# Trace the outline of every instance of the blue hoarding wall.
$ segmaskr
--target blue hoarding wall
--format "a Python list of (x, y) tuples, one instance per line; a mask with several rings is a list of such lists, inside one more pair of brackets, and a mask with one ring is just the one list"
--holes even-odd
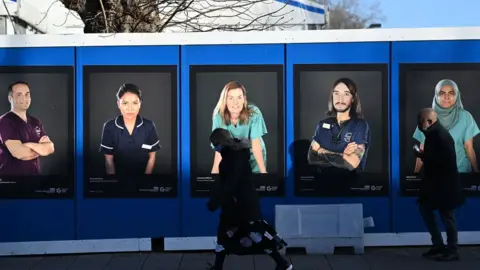
[[(199, 74), (190, 72), (199, 66), (217, 67), (234, 66), (236, 71), (221, 75), (234, 80), (241, 78), (249, 85), (248, 70), (242, 71), (242, 67), (261, 66), (283, 67), (275, 84), (282, 93), (274, 97), (282, 113), (262, 107), (263, 118), (277, 117), (276, 130), (268, 128), (268, 138), (283, 146), (274, 153), (284, 157), (283, 164), (271, 163), (286, 177), (281, 180), (282, 193), (262, 198), (262, 209), (268, 221), (273, 223), (275, 204), (317, 204), (362, 203), (364, 207), (364, 215), (374, 217), (375, 227), (366, 230), (372, 233), (397, 232), (424, 232), (425, 228), (416, 209), (415, 198), (402, 196), (401, 185), (402, 136), (401, 129), (405, 116), (401, 114), (401, 91), (400, 70), (402, 65), (412, 64), (449, 65), (470, 64), (473, 70), (480, 61), (480, 56), (476, 53), (480, 48), (480, 41), (429, 41), (425, 42), (380, 42), (301, 44), (239, 45), (97, 47), (0, 49), (0, 63), (1, 67), (58, 66), (70, 66), (75, 69), (75, 124), (74, 128), (75, 146), (75, 195), (68, 199), (0, 199), (0, 209), (8, 219), (0, 224), (3, 242), (128, 238), (143, 238), (213, 236), (216, 230), (217, 213), (208, 212), (205, 205), (207, 198), (192, 196), (191, 145), (192, 137), (198, 135), (191, 125), (192, 108), (191, 83), (204, 80)], [(171, 104), (176, 108), (176, 117), (170, 125), (176, 132), (178, 140), (172, 147), (177, 168), (175, 173), (178, 181), (175, 197), (132, 197), (86, 198), (85, 193), (84, 135), (87, 125), (84, 114), (89, 105), (84, 98), (85, 80), (83, 71), (86, 66), (118, 66), (123, 67), (148, 66), (175, 67)], [(388, 187), (388, 192), (378, 195), (370, 192), (341, 196), (297, 196), (295, 185), (293, 154), (290, 150), (296, 140), (295, 129), (298, 110), (296, 99), (301, 84), (295, 80), (295, 69), (300, 66), (313, 65), (334, 77), (343, 72), (352, 76), (363, 76), (359, 68), (365, 66), (385, 67), (382, 88), (386, 104), (382, 104), (385, 120), (379, 124), (385, 130), (382, 147), (375, 145), (375, 151), (389, 153), (382, 166), (388, 173), (383, 186)], [(458, 213), (458, 225), (461, 230), (468, 231), (480, 230), (480, 217), (475, 213), (480, 201), (471, 195)], [(368, 104), (368, 86), (359, 90), (360, 96)], [(216, 86), (213, 90), (218, 98), (222, 89)], [(257, 88), (268, 88), (272, 81), (268, 81)], [(321, 99), (318, 106), (326, 106), (327, 100)], [(428, 90), (433, 94), (435, 85), (431, 85)], [(469, 85), (460, 85), (460, 90), (467, 89)], [(213, 109), (209, 103), (206, 110), (210, 113)], [(256, 91), (255, 87), (247, 87), (249, 92)], [(462, 80), (460, 74), (451, 80)], [(366, 168), (374, 168), (376, 164), (369, 164)], [(430, 99), (423, 107), (432, 105)], [(146, 96), (146, 102), (155, 103)], [(358, 86), (366, 83), (359, 79)], [(259, 98), (252, 103), (262, 103)], [(117, 89), (109, 90), (115, 95)], [(274, 124), (267, 122), (267, 128)], [(269, 160), (275, 157), (267, 155)]]

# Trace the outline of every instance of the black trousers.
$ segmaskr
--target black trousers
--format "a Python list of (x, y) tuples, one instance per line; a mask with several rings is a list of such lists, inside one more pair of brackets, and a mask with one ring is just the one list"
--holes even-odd
[[(419, 206), (420, 213), (427, 228), (431, 236), (431, 239), (433, 246), (441, 248), (444, 244), (441, 232), (438, 228), (434, 213), (434, 209), (424, 204), (420, 203)], [(455, 209), (449, 210), (442, 209), (438, 209), (443, 225), (444, 224), (447, 236), (447, 244), (450, 251), (456, 252), (458, 244), (458, 234), (456, 226)]]

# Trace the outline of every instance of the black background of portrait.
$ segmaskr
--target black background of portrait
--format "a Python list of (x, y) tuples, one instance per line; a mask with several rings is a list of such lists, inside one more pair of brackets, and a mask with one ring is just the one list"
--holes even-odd
[(0, 115), (10, 111), (10, 104), (7, 97), (9, 84), (19, 80), (28, 82), (32, 101), (27, 113), (40, 120), (44, 127), (46, 134), (54, 144), (55, 152), (49, 156), (40, 158), (41, 175), (28, 177), (2, 177), (2, 185), (0, 185), (0, 198), (73, 198), (74, 192), (74, 100), (74, 68), (70, 66), (46, 66), (24, 67), (0, 67), (0, 83), (4, 90), (4, 102), (0, 102)]
[[(177, 197), (177, 191), (177, 66), (84, 66), (84, 129), (85, 185), (84, 197)], [(161, 147), (156, 153), (155, 167), (151, 176), (141, 175), (133, 181), (129, 179), (121, 179), (121, 176), (107, 176), (105, 172), (105, 164), (104, 155), (99, 150), (103, 126), (106, 121), (113, 119), (120, 115), (117, 104), (116, 93), (123, 83), (132, 83), (138, 86), (142, 92), (142, 104), (139, 115), (150, 120), (155, 124)], [(102, 178), (107, 181), (91, 181), (90, 178)]]
[[(295, 195), (304, 197), (319, 196), (388, 196), (389, 189), (388, 104), (388, 64), (347, 64), (345, 65), (294, 65), (294, 86), (295, 106), (294, 143), (291, 147), (294, 167), (295, 185)], [(331, 183), (327, 181), (323, 181), (315, 166), (308, 166), (307, 155), (309, 146), (315, 133), (315, 129), (320, 120), (327, 118), (325, 114), (328, 109), (328, 103), (331, 90), (335, 81), (343, 77), (350, 78), (357, 86), (362, 108), (362, 113), (370, 128), (370, 143), (365, 170), (360, 175), (359, 179), (354, 180), (338, 179), (346, 183)]]
[(212, 123), (213, 111), (218, 101), (221, 92), (226, 83), (233, 80), (237, 80), (245, 86), (247, 93), (247, 102), (257, 106), (261, 111), (267, 127), (267, 134), (263, 136), (267, 154), (267, 174), (256, 174), (257, 189), (261, 196), (284, 196), (284, 145), (283, 80), (283, 65), (247, 65), (223, 66), (190, 66), (191, 145), (191, 197), (209, 197), (214, 178), (211, 174), (215, 151), (210, 146), (209, 137), (212, 131)]
[[(480, 114), (480, 96), (479, 92), (480, 86), (480, 64), (442, 64), (400, 64), (400, 77), (399, 81), (400, 99), (400, 169), (401, 173), (400, 184), (402, 196), (417, 196), (420, 182), (418, 176), (412, 179), (416, 158), (412, 150), (413, 145), (420, 144), (412, 137), (417, 126), (417, 114), (420, 109), (432, 106), (436, 84), (443, 79), (449, 79), (455, 81), (461, 94), (464, 109), (469, 111), (479, 126)], [(467, 195), (472, 196), (480, 196), (480, 174), (475, 174), (462, 174), (462, 182)], [(474, 139), (474, 146), (477, 157), (477, 162), (480, 162), (480, 136), (477, 135)]]

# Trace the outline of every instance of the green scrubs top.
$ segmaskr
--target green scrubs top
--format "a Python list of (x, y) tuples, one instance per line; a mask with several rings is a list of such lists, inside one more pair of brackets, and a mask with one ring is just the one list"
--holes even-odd
[[(261, 142), (264, 162), (266, 167), (267, 160), (266, 157), (266, 149), (264, 141), (262, 137), (267, 134), (267, 130), (265, 122), (261, 112), (259, 108), (253, 105), (248, 106), (252, 113), (249, 118), (248, 123), (244, 124), (237, 124), (236, 128), (231, 122), (227, 127), (223, 121), (222, 117), (218, 114), (214, 115), (212, 122), (212, 131), (217, 128), (222, 128), (230, 131), (233, 136), (238, 139), (243, 139), (245, 138), (251, 141), (251, 140), (259, 138)], [(252, 172), (256, 173), (260, 173), (258, 165), (251, 150), (251, 143), (250, 145), (250, 161)]]
[[(466, 150), (464, 145), (466, 141), (473, 138), (480, 133), (479, 127), (477, 125), (473, 117), (468, 111), (461, 109), (459, 112), (459, 116), (458, 121), (449, 131), (454, 140), (455, 144), (456, 155), (457, 161), (457, 166), (460, 173), (467, 173), (472, 171), (471, 164), (467, 156)], [(424, 144), (425, 136), (417, 127), (412, 137), (422, 144)]]

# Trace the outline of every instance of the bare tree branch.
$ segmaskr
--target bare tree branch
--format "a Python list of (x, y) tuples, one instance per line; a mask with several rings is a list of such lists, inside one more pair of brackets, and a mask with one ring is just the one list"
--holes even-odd
[(102, 14), (104, 19), (105, 30), (108, 34), (109, 31), (109, 29), (108, 25), (106, 12), (103, 4), (103, 0), (99, 0), (100, 5)]
[(277, 26), (300, 25), (304, 20), (300, 17), (297, 22), (288, 16), (295, 9), (291, 6), (272, 0), (59, 0), (69, 9), (78, 13), (85, 25), (84, 33), (103, 33), (110, 32), (114, 33), (127, 32), (196, 32), (268, 30)]
[[(201, 32), (224, 31), (257, 31), (270, 30), (278, 28), (282, 29), (305, 24), (306, 19), (301, 16), (293, 16), (297, 11), (290, 5), (273, 0), (56, 0), (62, 2), (65, 7), (71, 11), (67, 16), (72, 15), (79, 17), (84, 23), (84, 33), (158, 32)], [(327, 29), (355, 29), (364, 28), (373, 23), (381, 23), (384, 19), (378, 0), (368, 7), (364, 7), (361, 0), (314, 0), (320, 4), (329, 5)], [(64, 24), (68, 21), (66, 17)]]

